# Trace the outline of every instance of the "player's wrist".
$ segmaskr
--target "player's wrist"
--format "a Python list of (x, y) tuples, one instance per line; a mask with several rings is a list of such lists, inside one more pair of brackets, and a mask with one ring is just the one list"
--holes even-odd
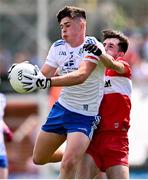
[(100, 56), (102, 55), (102, 52), (98, 47), (95, 53), (95, 55)]
[(50, 88), (52, 86), (52, 82), (51, 78), (46, 78), (46, 83), (47, 81), (46, 85), (47, 83), (47, 88)]

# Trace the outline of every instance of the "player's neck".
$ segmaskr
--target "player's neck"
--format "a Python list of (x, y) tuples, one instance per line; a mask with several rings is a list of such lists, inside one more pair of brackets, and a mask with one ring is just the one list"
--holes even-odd
[(74, 38), (76, 39), (72, 42), (69, 42), (69, 45), (74, 48), (75, 47), (77, 47), (84, 43), (85, 37), (80, 37), (78, 38)]

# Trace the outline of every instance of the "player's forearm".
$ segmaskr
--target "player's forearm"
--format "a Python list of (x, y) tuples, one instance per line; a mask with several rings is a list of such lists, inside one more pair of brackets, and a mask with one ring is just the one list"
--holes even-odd
[(105, 53), (103, 54), (102, 54), (99, 56), (100, 60), (104, 65), (105, 67), (112, 68), (114, 67), (114, 58), (111, 56)]
[(101, 62), (103, 63), (105, 67), (110, 68), (118, 72), (119, 73), (124, 73), (124, 65), (121, 63), (117, 61), (115, 61), (113, 57), (107, 54), (101, 54), (99, 57)]
[(42, 74), (47, 77), (49, 78), (53, 76), (55, 76), (56, 68), (50, 66), (46, 64), (44, 64), (41, 69)]
[(79, 84), (83, 83), (86, 79), (87, 78), (83, 73), (79, 73), (79, 71), (76, 71), (62, 76), (52, 77), (51, 80), (51, 86), (70, 86)]

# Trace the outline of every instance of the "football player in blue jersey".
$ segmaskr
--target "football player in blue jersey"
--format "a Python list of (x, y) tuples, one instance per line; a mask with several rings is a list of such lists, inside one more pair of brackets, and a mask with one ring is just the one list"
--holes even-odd
[[(64, 179), (71, 179), (75, 177), (78, 163), (84, 154), (92, 138), (94, 130), (99, 122), (98, 110), (103, 96), (104, 88), (104, 72), (105, 68), (99, 60), (99, 57), (93, 54), (83, 50), (83, 45), (89, 43), (95, 44), (104, 52), (105, 50), (102, 44), (94, 37), (86, 36), (86, 17), (85, 10), (76, 7), (68, 6), (62, 9), (58, 12), (57, 17), (61, 30), (61, 35), (62, 39), (55, 42), (51, 47), (48, 53), (47, 60), (36, 77), (25, 73), (22, 82), (25, 89), (44, 89), (52, 86), (52, 80), (54, 86), (65, 86), (62, 90), (59, 99), (54, 105), (47, 118), (47, 120), (43, 125), (36, 141), (33, 153), (33, 160), (35, 164), (42, 165), (51, 162), (55, 162), (61, 160), (60, 173), (59, 178)], [(64, 155), (57, 153), (56, 152), (58, 148), (65, 140), (67, 140)], [(57, 70), (57, 68), (60, 76), (54, 77), (55, 79), (51, 79)]]

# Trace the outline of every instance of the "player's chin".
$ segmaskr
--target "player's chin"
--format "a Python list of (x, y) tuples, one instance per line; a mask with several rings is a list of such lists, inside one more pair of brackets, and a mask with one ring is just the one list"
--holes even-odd
[(68, 36), (66, 35), (62, 35), (62, 38), (66, 41), (68, 41)]

